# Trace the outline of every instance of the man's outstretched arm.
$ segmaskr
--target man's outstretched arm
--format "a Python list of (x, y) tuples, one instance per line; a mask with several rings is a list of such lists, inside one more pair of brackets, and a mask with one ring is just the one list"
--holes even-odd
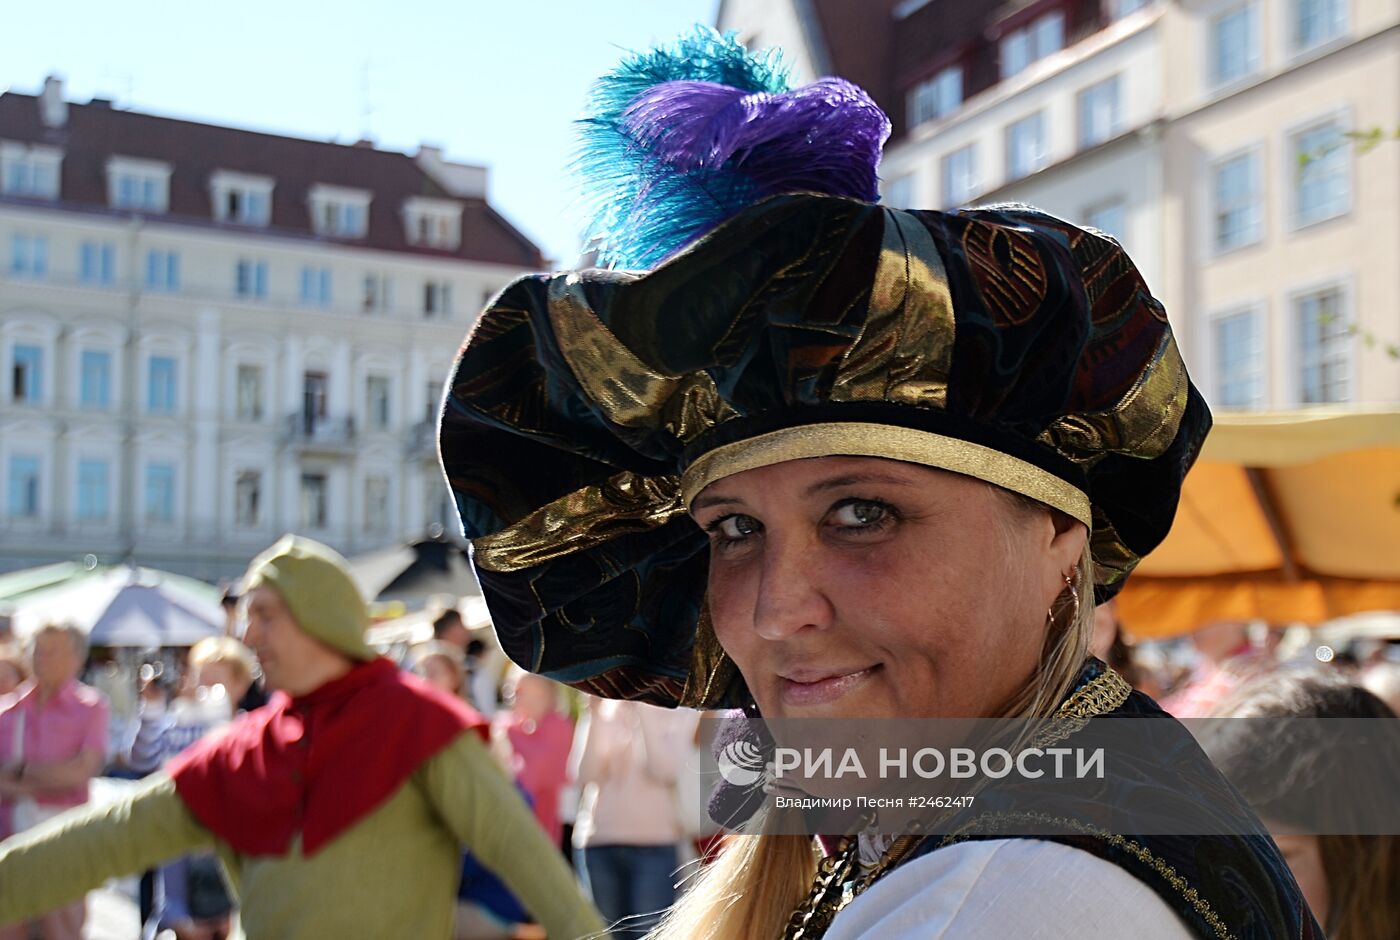
[(78, 807), (0, 844), (0, 926), (24, 920), (84, 896), (112, 877), (135, 873), (190, 851), (212, 847), (214, 838), (189, 813), (168, 777), (156, 775), (124, 799), (103, 807)]

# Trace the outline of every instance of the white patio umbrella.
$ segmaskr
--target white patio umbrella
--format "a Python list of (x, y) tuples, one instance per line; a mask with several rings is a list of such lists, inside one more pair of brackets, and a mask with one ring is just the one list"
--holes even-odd
[(224, 618), (217, 590), (200, 582), (151, 569), (117, 566), (81, 575), (15, 600), (11, 626), (17, 638), (26, 639), (47, 622), (70, 622), (86, 632), (92, 645), (147, 648), (191, 645), (202, 639), (220, 634)]

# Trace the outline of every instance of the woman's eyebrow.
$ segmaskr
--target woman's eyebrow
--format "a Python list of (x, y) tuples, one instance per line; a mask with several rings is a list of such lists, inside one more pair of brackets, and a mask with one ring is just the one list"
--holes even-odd
[(696, 498), (690, 507), (690, 511), (694, 512), (702, 509), (728, 505), (738, 506), (743, 505), (743, 501), (736, 497), (717, 495), (711, 495), (707, 496), (702, 494)]
[(817, 481), (806, 488), (805, 493), (809, 496), (825, 491), (855, 485), (878, 483), (909, 487), (917, 485), (915, 481), (899, 476), (873, 472), (871, 473), (849, 474)]

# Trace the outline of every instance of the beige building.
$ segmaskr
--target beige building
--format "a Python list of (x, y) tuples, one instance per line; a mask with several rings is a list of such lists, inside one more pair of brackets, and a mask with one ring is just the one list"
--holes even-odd
[(1163, 26), (1171, 79), (1166, 84), (1164, 243), (1167, 247), (1166, 278), (1158, 289), (1178, 320), (1193, 374), (1215, 407), (1286, 409), (1324, 403), (1400, 403), (1400, 347), (1400, 319), (1400, 140), (1365, 150), (1346, 134), (1371, 128), (1400, 129), (1400, 0), (1187, 0), (1165, 8)]
[(414, 155), (258, 133), (114, 109), (108, 102), (70, 103), (52, 78), (39, 95), (0, 94), (0, 433), (0, 571), (94, 554), (211, 579), (241, 572), (250, 556), (286, 531), (300, 531), (352, 555), (456, 525), (436, 455), (435, 417), (452, 359), (483, 301), (520, 273), (542, 267), (539, 250), (486, 203), (486, 169), (447, 162), (431, 147)]
[(788, 57), (800, 68), (844, 76), (867, 88), (895, 123), (882, 168), (884, 200), (896, 206), (939, 207), (1017, 200), (1107, 231), (1123, 242), (1168, 310), (1195, 380), (1216, 408), (1285, 409), (1326, 403), (1385, 404), (1400, 402), (1400, 348), (1400, 295), (1400, 139), (1363, 151), (1347, 132), (1400, 129), (1400, 0), (1105, 0), (1097, 5), (1053, 0), (981, 3), (970, 0), (724, 0), (717, 23), (760, 45), (797, 41), (808, 45)]

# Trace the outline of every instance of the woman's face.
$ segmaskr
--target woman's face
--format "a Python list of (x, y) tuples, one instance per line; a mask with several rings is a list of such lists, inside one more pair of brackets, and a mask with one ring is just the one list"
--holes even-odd
[(736, 474), (709, 485), (695, 500), (691, 513), (711, 537), (708, 603), (717, 638), (739, 668), (763, 714), (773, 717), (993, 717), (1028, 682), (1039, 662), (1049, 608), (1080, 558), (1085, 528), (1051, 513), (1024, 510), (986, 483), (961, 475), (879, 458), (827, 457), (791, 461)]

